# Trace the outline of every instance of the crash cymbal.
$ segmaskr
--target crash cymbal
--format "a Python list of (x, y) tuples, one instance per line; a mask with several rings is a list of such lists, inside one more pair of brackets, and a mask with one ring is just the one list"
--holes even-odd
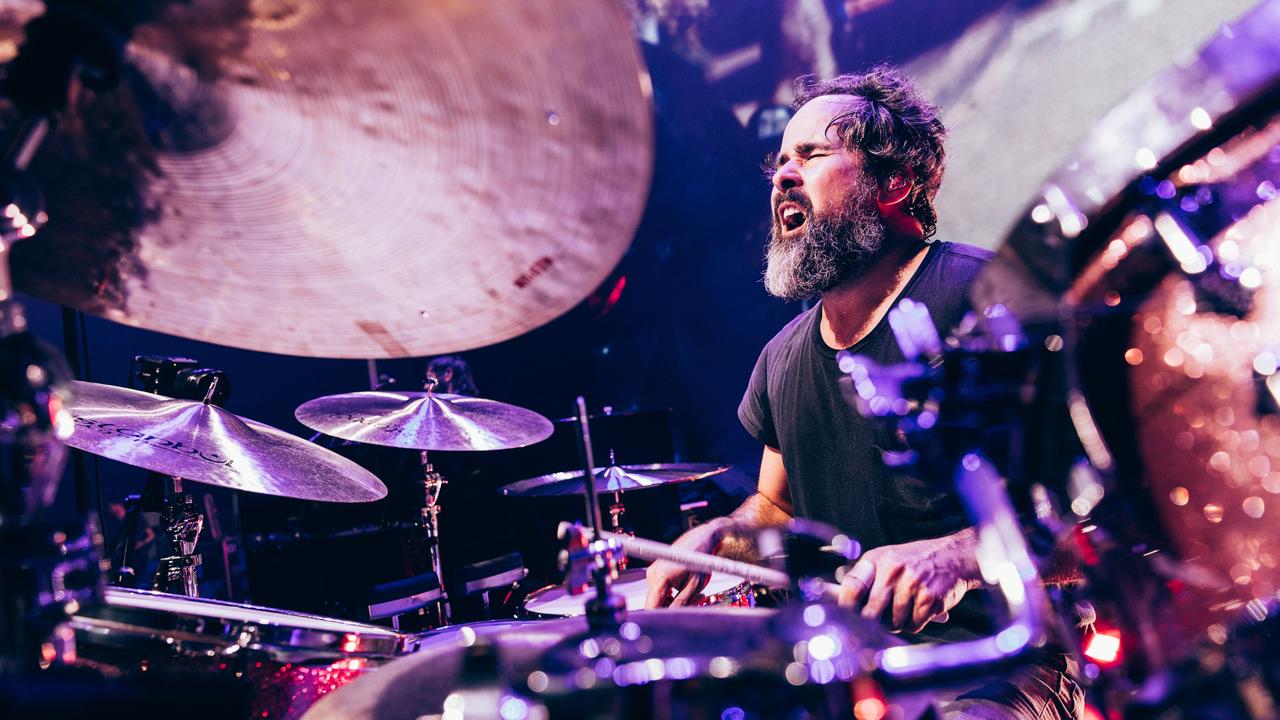
[[(160, 18), (135, 30), (121, 87), (100, 93), (85, 89), (31, 166), (47, 197), (48, 225), (14, 252), (15, 280), (19, 290), (130, 325), (232, 346), (292, 355), (355, 358), (423, 356), (493, 344), (542, 325), (576, 305), (609, 274), (629, 245), (644, 206), (652, 164), (652, 124), (645, 73), (627, 21), (616, 0), (547, 0), (514, 3), (398, 0), (332, 0), (327, 2), (169, 3)], [(23, 21), (40, 3), (16, 3), (0, 15), (0, 62), (11, 57)]]
[(215, 486), (290, 498), (335, 502), (369, 502), (386, 496), (388, 490), (378, 478), (344, 457), (275, 428), (236, 415), (220, 407), (192, 401), (173, 399), (136, 390), (79, 381), (71, 383), (73, 396), (68, 406), (76, 427), (67, 444), (78, 449), (152, 471)]
[(492, 400), (444, 393), (366, 391), (322, 397), (307, 402), (295, 409), (295, 417), (306, 426), (332, 436), (357, 442), (401, 448), (446, 451), (492, 450), (521, 447), (544, 440), (552, 434), (554, 427), (548, 419), (530, 410)]
[[(684, 482), (706, 478), (728, 471), (730, 466), (711, 464), (694, 464), (657, 463), (641, 465), (613, 465), (597, 469), (595, 475), (597, 493), (612, 493), (647, 488), (665, 484)], [(585, 492), (582, 471), (566, 471), (526, 479), (501, 487), (503, 495), (528, 497), (579, 494)]]

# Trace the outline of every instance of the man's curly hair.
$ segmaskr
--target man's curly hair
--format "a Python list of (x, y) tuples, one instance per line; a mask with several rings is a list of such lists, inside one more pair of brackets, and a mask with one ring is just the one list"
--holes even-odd
[(907, 168), (914, 176), (913, 186), (906, 201), (906, 212), (921, 222), (925, 239), (936, 233), (937, 215), (932, 201), (940, 187), (945, 163), (944, 139), (947, 131), (938, 116), (938, 108), (925, 99), (911, 79), (892, 66), (879, 65), (863, 74), (846, 74), (822, 81), (805, 78), (797, 79), (792, 107), (795, 111), (814, 98), (827, 95), (850, 95), (860, 99), (834, 118), (827, 127), (835, 128), (848, 149), (861, 152), (873, 177), (879, 181)]

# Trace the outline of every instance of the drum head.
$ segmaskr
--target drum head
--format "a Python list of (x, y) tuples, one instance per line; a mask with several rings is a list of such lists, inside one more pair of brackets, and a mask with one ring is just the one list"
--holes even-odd
[[(571, 595), (562, 585), (553, 585), (531, 593), (524, 603), (524, 611), (531, 616), (573, 617), (584, 615), (586, 603), (595, 596), (594, 587), (579, 595)], [(612, 590), (624, 598), (629, 611), (643, 610), (647, 593), (646, 571), (642, 568), (623, 570), (612, 584)], [(715, 605), (717, 597), (743, 586), (745, 581), (740, 577), (724, 573), (712, 573), (701, 595), (704, 601)]]

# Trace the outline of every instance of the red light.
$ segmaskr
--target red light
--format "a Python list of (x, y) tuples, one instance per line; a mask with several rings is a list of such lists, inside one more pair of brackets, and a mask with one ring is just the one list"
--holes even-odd
[(888, 712), (888, 707), (884, 699), (884, 693), (878, 683), (868, 678), (856, 678), (852, 687), (854, 702), (853, 712), (856, 720), (883, 720)]
[(1090, 704), (1086, 704), (1083, 716), (1083, 720), (1106, 720), (1103, 714), (1096, 708)]
[(1111, 632), (1097, 631), (1086, 640), (1083, 652), (1090, 659), (1100, 665), (1111, 665), (1117, 662), (1121, 649), (1121, 639), (1118, 632)]
[(344, 637), (344, 642), (342, 648), (343, 651), (349, 653), (355, 652), (359, 649), (360, 639), (358, 635), (354, 634), (346, 634)]
[(620, 300), (627, 283), (627, 278), (623, 274), (619, 279), (610, 293), (606, 302), (606, 306), (603, 312), (606, 312)]
[(887, 708), (884, 702), (878, 698), (867, 698), (857, 702), (854, 707), (854, 715), (857, 720), (881, 720), (887, 715)]
[(1072, 536), (1081, 558), (1087, 566), (1095, 566), (1100, 562), (1099, 557), (1088, 535), (1082, 531), (1082, 525), (1077, 525), (1072, 528)]

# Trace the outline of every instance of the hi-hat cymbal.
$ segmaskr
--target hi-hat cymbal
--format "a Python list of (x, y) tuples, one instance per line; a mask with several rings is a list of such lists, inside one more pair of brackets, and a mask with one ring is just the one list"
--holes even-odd
[[(596, 469), (595, 474), (596, 489), (598, 493), (612, 493), (647, 488), (665, 484), (690, 481), (710, 477), (727, 471), (729, 466), (710, 464), (692, 464), (658, 463), (639, 465), (610, 466)], [(501, 487), (503, 495), (529, 497), (580, 494), (585, 492), (582, 471), (565, 471), (526, 479)]]
[(365, 391), (322, 397), (307, 402), (295, 409), (295, 417), (306, 426), (332, 436), (357, 442), (409, 449), (448, 451), (492, 450), (522, 447), (544, 440), (552, 434), (554, 427), (548, 419), (533, 411), (496, 401), (459, 395), (422, 392), (397, 392)]
[[(46, 192), (49, 224), (12, 253), (19, 290), (127, 324), (200, 340), (289, 355), (355, 358), (424, 356), (483, 346), (517, 336), (568, 311), (603, 281), (628, 248), (644, 206), (652, 164), (652, 123), (645, 72), (626, 17), (615, 0), (541, 0), (533, 2), (330, 0), (323, 2), (168, 2), (162, 16), (134, 32), (121, 87), (105, 92), (84, 91), (36, 157), (31, 170)], [(0, 61), (9, 58), (32, 2), (0, 9)]]
[(78, 449), (152, 471), (210, 485), (291, 498), (335, 502), (369, 502), (386, 496), (388, 490), (378, 478), (341, 455), (274, 428), (236, 415), (220, 407), (192, 401), (173, 399), (136, 390), (79, 381), (72, 383), (72, 398), (68, 406), (76, 427), (67, 444)]

